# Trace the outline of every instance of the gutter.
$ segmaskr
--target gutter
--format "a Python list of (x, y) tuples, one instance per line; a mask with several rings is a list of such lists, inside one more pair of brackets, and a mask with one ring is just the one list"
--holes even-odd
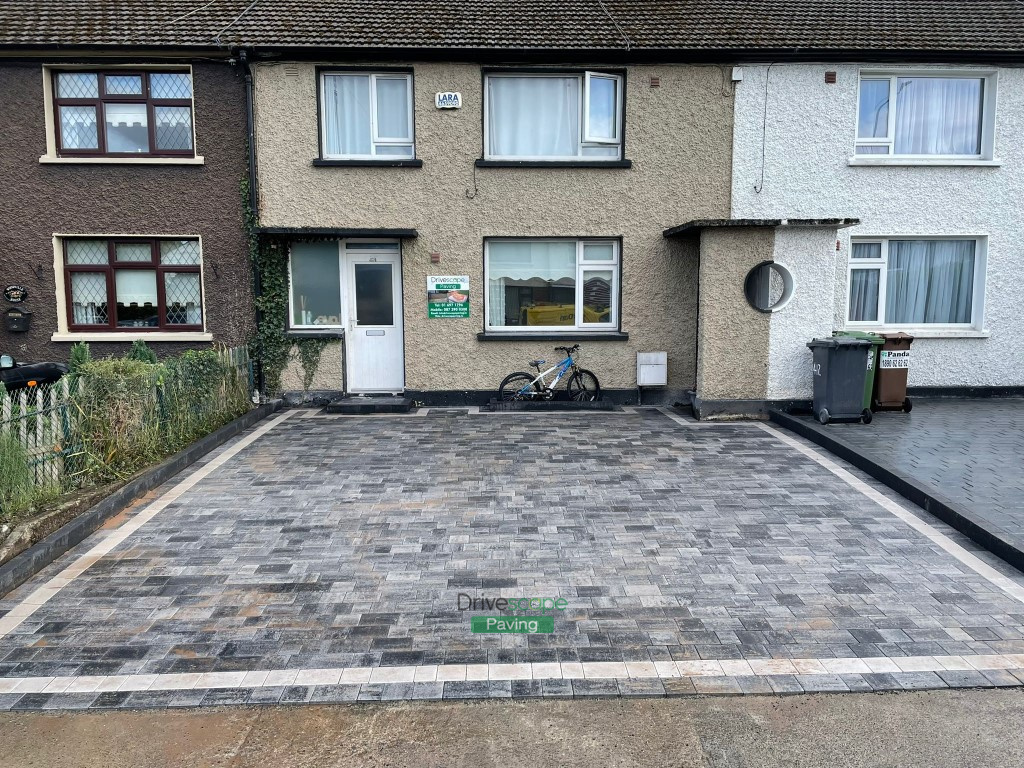
[[(250, 62), (250, 52), (242, 48), (237, 55), (242, 68), (246, 92), (246, 136), (248, 152), (248, 164), (247, 169), (250, 204), (257, 226), (260, 218), (259, 192), (255, 142), (256, 144), (254, 113), (254, 84)], [(250, 264), (253, 283), (253, 293), (255, 305), (255, 322), (258, 330), (264, 320), (257, 300), (262, 296), (262, 284), (260, 272)], [(259, 356), (255, 357), (255, 367), (256, 389), (261, 395), (265, 395), (266, 384), (262, 363)], [(260, 234), (253, 233), (258, 239)]]

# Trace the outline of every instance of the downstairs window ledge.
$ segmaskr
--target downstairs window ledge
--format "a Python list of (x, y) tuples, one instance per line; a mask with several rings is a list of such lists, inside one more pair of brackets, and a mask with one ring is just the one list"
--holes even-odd
[(488, 342), (501, 341), (567, 341), (590, 342), (613, 341), (626, 341), (630, 338), (627, 332), (599, 333), (578, 332), (572, 333), (513, 333), (479, 332), (477, 336), (478, 341)]
[(150, 342), (211, 342), (215, 339), (212, 333), (198, 332), (132, 332), (56, 332), (51, 337), (51, 341), (58, 342), (122, 342), (129, 343), (139, 340)]

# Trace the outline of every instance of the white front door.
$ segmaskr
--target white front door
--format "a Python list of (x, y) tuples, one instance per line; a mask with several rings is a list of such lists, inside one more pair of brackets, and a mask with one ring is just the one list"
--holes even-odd
[(355, 393), (401, 393), (404, 389), (404, 355), (401, 259), (398, 243), (371, 243), (345, 242), (344, 257), (347, 323), (345, 338), (347, 391)]

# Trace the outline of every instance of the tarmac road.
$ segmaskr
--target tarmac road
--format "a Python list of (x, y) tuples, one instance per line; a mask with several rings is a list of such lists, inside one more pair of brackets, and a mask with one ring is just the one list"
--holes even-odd
[(92, 768), (115, 766), (267, 766), (283, 768), (302, 766), (414, 766), (418, 768), (473, 766), (709, 766), (715, 768), (747, 766), (1024, 766), (1024, 689), (960, 690), (873, 694), (837, 694), (649, 699), (485, 701), (173, 710), (0, 714), (0, 761), (5, 767)]

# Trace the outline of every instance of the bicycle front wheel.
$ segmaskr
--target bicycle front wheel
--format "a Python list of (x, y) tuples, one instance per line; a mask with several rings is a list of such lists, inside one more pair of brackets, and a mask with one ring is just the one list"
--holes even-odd
[(596, 401), (601, 399), (600, 385), (596, 376), (593, 372), (583, 369), (579, 369), (570, 379), (567, 386), (570, 398), (575, 401)]
[(532, 399), (536, 394), (536, 390), (531, 386), (535, 377), (528, 373), (524, 372), (517, 372), (507, 375), (499, 387), (498, 398), (501, 401), (510, 401)]

